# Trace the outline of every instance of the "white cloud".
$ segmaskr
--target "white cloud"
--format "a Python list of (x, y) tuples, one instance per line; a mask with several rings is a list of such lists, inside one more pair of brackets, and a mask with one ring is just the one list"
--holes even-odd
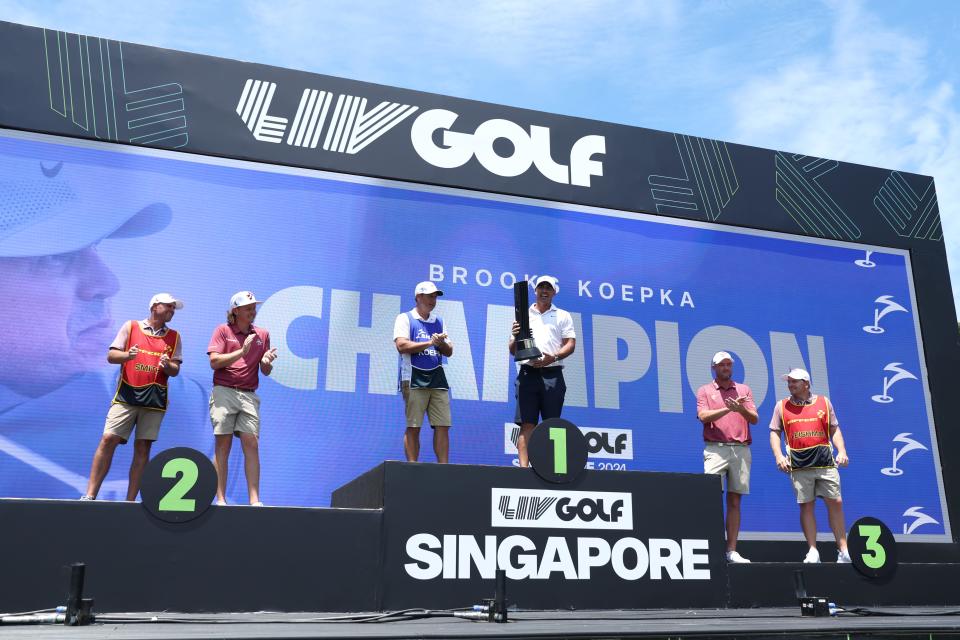
[(960, 182), (954, 178), (960, 173), (960, 116), (954, 88), (948, 83), (929, 80), (927, 43), (885, 26), (860, 3), (846, 2), (833, 5), (835, 20), (829, 44), (822, 50), (792, 60), (776, 71), (752, 78), (734, 93), (735, 139), (740, 142), (840, 160), (890, 168), (933, 176), (936, 181), (941, 217), (953, 283), (955, 306), (960, 298)]

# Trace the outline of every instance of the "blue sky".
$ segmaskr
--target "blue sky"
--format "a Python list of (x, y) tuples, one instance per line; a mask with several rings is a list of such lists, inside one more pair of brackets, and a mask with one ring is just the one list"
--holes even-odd
[(749, 0), (608, 2), (589, 0), (557, 2), (511, 0), (364, 2), (290, 0), (214, 2), (171, 0), (163, 2), (0, 0), (0, 19), (193, 52), (222, 56), (508, 105), (682, 133), (925, 174), (935, 176), (956, 302), (960, 296), (960, 102), (957, 92), (960, 55), (960, 3), (949, 1), (839, 1)]

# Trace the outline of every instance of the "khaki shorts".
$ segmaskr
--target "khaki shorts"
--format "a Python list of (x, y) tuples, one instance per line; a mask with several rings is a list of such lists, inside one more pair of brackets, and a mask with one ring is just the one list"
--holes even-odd
[(440, 427), (450, 427), (452, 422), (449, 390), (443, 389), (432, 389), (424, 388), (410, 389), (408, 381), (404, 381), (401, 388), (405, 406), (406, 428), (418, 428), (422, 426), (424, 413), (427, 413), (431, 428)]
[(209, 403), (211, 421), (215, 435), (223, 435), (249, 433), (259, 437), (260, 425), (259, 411), (260, 399), (256, 392), (215, 385), (212, 391)]
[(817, 496), (832, 499), (837, 499), (841, 497), (839, 472), (836, 467), (824, 468), (800, 469), (791, 471), (790, 475), (798, 504), (814, 501)]
[(704, 449), (704, 473), (719, 475), (724, 477), (727, 491), (745, 495), (749, 494), (750, 478), (750, 472), (752, 457), (751, 448), (747, 445), (729, 445), (725, 443), (718, 443), (706, 442)]
[(152, 409), (120, 403), (113, 403), (110, 408), (107, 415), (103, 434), (115, 435), (123, 439), (123, 445), (128, 441), (131, 433), (136, 425), (136, 440), (143, 440), (156, 441), (159, 433), (161, 422), (165, 414), (162, 410)]

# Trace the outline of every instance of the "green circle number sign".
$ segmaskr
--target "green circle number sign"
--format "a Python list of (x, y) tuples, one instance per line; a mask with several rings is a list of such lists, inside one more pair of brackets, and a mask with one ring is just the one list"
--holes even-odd
[(192, 520), (204, 513), (213, 501), (216, 491), (217, 480), (215, 468), (210, 460), (198, 450), (181, 447), (166, 450), (154, 457), (146, 467), (141, 486), (142, 504), (152, 515), (166, 522), (180, 523)]
[(890, 529), (879, 520), (871, 517), (862, 517), (852, 525), (848, 534), (848, 550), (854, 568), (860, 573), (868, 578), (877, 579), (885, 578), (893, 574), (897, 565), (897, 552), (896, 543)]
[(584, 471), (587, 461), (587, 443), (582, 433), (574, 424), (561, 418), (551, 418), (540, 423), (532, 432), (528, 446), (529, 460), (537, 475), (548, 482), (560, 484), (572, 482)]

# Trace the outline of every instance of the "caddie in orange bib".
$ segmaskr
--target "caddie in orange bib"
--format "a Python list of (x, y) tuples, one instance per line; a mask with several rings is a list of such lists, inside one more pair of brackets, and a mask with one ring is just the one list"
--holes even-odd
[(169, 328), (158, 335), (144, 330), (139, 321), (129, 321), (129, 332), (125, 351), (130, 351), (134, 346), (138, 347), (134, 358), (123, 363), (116, 393), (113, 402), (163, 411), (168, 407), (167, 386), (168, 374), (160, 364), (161, 360), (169, 361), (179, 346), (179, 332)]
[(137, 497), (143, 472), (148, 461), (152, 444), (158, 437), (161, 422), (168, 406), (168, 378), (178, 375), (182, 361), (180, 337), (178, 332), (167, 326), (177, 310), (183, 308), (183, 302), (166, 293), (154, 295), (150, 302), (150, 316), (143, 321), (132, 320), (124, 323), (108, 351), (107, 361), (121, 367), (117, 389), (108, 412), (102, 437), (93, 459), (87, 489), (81, 500), (95, 499), (109, 470), (116, 447), (127, 443), (135, 428), (134, 454), (130, 469), (127, 501), (133, 501)]
[[(787, 383), (790, 397), (777, 402), (769, 427), (771, 447), (779, 470), (789, 474), (800, 510), (801, 527), (808, 546), (804, 563), (820, 563), (820, 555), (816, 545), (817, 526), (814, 508), (816, 498), (821, 496), (827, 509), (829, 522), (837, 544), (837, 563), (851, 562), (848, 552), (838, 466), (846, 466), (849, 462), (843, 437), (829, 397), (811, 394), (810, 374), (802, 369), (794, 369), (782, 377)], [(785, 434), (787, 455), (782, 451), (781, 432)], [(835, 458), (833, 453), (834, 445), (838, 451)]]

